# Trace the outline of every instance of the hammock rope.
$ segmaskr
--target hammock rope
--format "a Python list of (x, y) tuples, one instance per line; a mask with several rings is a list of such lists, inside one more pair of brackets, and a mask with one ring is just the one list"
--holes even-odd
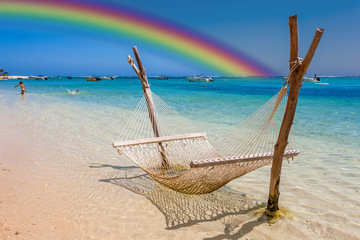
[[(230, 181), (256, 169), (272, 163), (273, 150), (277, 137), (286, 106), (288, 86), (283, 86), (280, 91), (226, 137), (214, 145), (210, 144), (205, 133), (200, 133), (187, 119), (182, 116), (149, 89), (147, 93), (151, 96), (153, 111), (150, 115), (146, 95), (143, 96), (124, 128), (117, 141), (113, 143), (120, 154), (124, 154), (156, 181), (176, 191), (191, 194), (202, 194), (211, 192), (225, 185)], [(298, 154), (293, 136), (290, 136), (288, 145), (284, 154), (284, 159), (292, 158)], [(154, 123), (155, 121), (159, 137), (155, 137)]]

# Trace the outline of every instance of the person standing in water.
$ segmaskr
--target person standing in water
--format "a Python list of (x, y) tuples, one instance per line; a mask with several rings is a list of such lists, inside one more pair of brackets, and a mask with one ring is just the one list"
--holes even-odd
[(25, 91), (26, 93), (26, 88), (22, 81), (20, 81), (18, 85), (17, 85), (13, 87), (17, 87), (20, 86), (21, 88), (21, 95), (24, 95)]

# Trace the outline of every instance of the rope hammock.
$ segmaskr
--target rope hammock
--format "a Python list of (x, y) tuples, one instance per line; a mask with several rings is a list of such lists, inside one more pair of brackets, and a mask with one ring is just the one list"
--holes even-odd
[[(226, 137), (214, 145), (210, 144), (205, 133), (199, 131), (187, 120), (151, 91), (146, 79), (145, 85), (142, 77), (138, 74), (143, 83), (144, 95), (125, 126), (117, 141), (113, 143), (114, 148), (118, 149), (119, 154), (124, 154), (156, 181), (165, 186), (176, 191), (189, 194), (203, 194), (215, 191), (232, 180), (261, 167), (272, 163), (273, 151), (286, 107), (288, 86), (283, 86), (280, 91)], [(289, 142), (283, 156), (283, 160), (299, 155), (292, 132), (288, 137)]]

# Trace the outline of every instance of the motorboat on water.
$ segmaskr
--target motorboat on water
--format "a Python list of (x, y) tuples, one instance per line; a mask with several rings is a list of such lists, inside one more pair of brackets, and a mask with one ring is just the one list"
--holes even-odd
[(205, 75), (197, 75), (193, 77), (186, 77), (186, 79), (190, 82), (211, 82), (215, 81), (210, 77), (206, 77)]
[(303, 80), (303, 82), (320, 82), (320, 78), (319, 77), (315, 78), (304, 77)]
[(108, 76), (104, 76), (99, 78), (102, 80), (112, 80), (115, 78), (113, 77)]
[(39, 76), (34, 76), (33, 79), (36, 80), (48, 80), (48, 77), (43, 75), (37, 75)]
[[(320, 78), (316, 76), (316, 75), (315, 73), (314, 77), (303, 77), (302, 83), (303, 82), (311, 82), (318, 83), (320, 82)], [(288, 78), (284, 77), (284, 81), (286, 81), (286, 79)]]
[(316, 76), (316, 75), (315, 73), (314, 77), (310, 78), (312, 77), (303, 77), (303, 82), (320, 82), (320, 78)]

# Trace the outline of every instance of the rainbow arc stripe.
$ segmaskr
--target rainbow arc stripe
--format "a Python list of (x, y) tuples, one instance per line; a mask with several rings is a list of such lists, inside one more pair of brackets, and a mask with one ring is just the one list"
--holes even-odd
[(164, 24), (160, 20), (143, 17), (133, 12), (127, 11), (121, 8), (111, 8), (107, 6), (96, 5), (91, 3), (61, 0), (35, 0), (31, 1), (19, 0), (0, 0), (0, 14), (7, 16), (19, 16), (31, 18), (44, 19), (71, 24), (84, 25), (95, 30), (99, 29), (123, 36), (125, 35), (136, 38), (143, 39), (153, 44), (170, 50), (178, 54), (194, 60), (213, 69), (220, 73), (235, 76), (264, 76), (271, 75), (270, 71), (260, 64), (256, 63), (252, 60), (219, 44), (212, 42), (184, 29), (170, 25)]

